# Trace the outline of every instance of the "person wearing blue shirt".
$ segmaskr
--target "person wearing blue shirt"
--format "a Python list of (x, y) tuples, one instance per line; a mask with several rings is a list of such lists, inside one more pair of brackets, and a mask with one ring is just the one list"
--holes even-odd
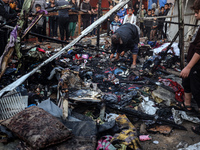
[(122, 23), (126, 14), (126, 10), (127, 9), (124, 8), (120, 9), (117, 13), (117, 14), (121, 20), (121, 24)]
[(112, 32), (112, 34), (115, 33), (116, 30), (122, 25), (120, 21), (119, 20), (119, 16), (117, 15), (115, 15), (114, 21), (111, 22), (110, 27), (110, 28)]

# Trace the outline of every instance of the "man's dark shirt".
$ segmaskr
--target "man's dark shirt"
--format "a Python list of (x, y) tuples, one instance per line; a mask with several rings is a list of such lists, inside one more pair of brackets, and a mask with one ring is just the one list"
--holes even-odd
[(116, 49), (118, 51), (127, 51), (131, 49), (136, 45), (134, 44), (138, 44), (139, 43), (139, 39), (138, 30), (136, 26), (132, 24), (128, 23), (125, 24), (124, 24), (118, 29), (117, 29), (115, 33), (117, 33), (120, 37), (122, 40), (123, 44), (113, 44), (112, 42), (112, 46), (111, 51), (113, 53), (115, 53)]

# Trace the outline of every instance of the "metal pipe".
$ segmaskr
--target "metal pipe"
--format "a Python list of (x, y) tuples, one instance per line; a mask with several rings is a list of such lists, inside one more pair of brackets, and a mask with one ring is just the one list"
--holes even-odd
[[(142, 20), (153, 20), (153, 18), (158, 18), (156, 19), (161, 18), (174, 18), (179, 16), (177, 15), (172, 15), (170, 16), (166, 16), (152, 17), (146, 17)], [(184, 16), (190, 16), (195, 14), (193, 13), (187, 13), (189, 14), (184, 14)]]
[[(100, 33), (100, 25), (98, 25), (97, 30), (97, 48), (99, 51), (99, 47)], [(98, 5), (98, 18), (100, 18), (101, 14), (101, 0), (99, 0)]]

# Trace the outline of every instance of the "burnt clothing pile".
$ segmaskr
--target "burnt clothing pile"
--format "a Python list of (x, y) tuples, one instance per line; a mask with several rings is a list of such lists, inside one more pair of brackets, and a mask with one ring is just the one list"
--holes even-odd
[[(157, 70), (154, 74), (149, 72), (145, 72), (146, 68), (151, 68), (162, 53), (154, 55), (155, 51), (148, 46), (141, 46), (138, 64), (136, 69), (130, 69), (131, 61), (131, 53), (127, 52), (125, 56), (120, 57), (120, 60), (116, 62), (111, 62), (107, 50), (102, 48), (102, 51), (94, 51), (89, 45), (86, 47), (80, 45), (75, 46), (61, 55), (50, 63), (40, 69), (21, 85), (18, 88), (14, 93), (9, 93), (1, 98), (1, 109), (4, 113), (0, 115), (1, 120), (3, 120), (2, 125), (12, 131), (20, 142), (17, 146), (20, 149), (74, 149), (105, 149), (106, 146), (110, 149), (142, 149), (139, 138), (142, 133), (134, 126), (139, 120), (147, 125), (147, 131), (150, 133), (158, 130), (167, 129), (168, 133), (172, 132), (172, 129), (177, 129), (186, 130), (183, 126), (175, 123), (174, 120), (180, 119), (171, 112), (171, 108), (167, 109), (162, 109), (171, 106), (178, 101), (181, 102), (184, 91), (179, 83), (179, 79), (173, 76), (166, 77), (166, 74)], [(16, 80), (39, 65), (45, 60), (55, 53), (58, 49), (51, 50), (36, 46), (23, 51), (23, 62), (17, 61), (14, 56), (1, 80), (1, 88)], [(9, 142), (11, 135), (3, 129), (0, 130), (5, 133), (0, 138), (5, 138), (4, 143)], [(174, 63), (177, 59), (171, 59), (166, 56), (165, 62)], [(43, 135), (39, 134), (40, 129), (45, 129)], [(19, 105), (19, 99), (22, 100), (23, 105)], [(34, 137), (33, 132), (37, 134), (35, 142)], [(166, 65), (171, 68), (174, 64)], [(20, 63), (22, 67), (17, 69)], [(9, 114), (8, 110), (14, 110)], [(8, 102), (14, 104), (9, 106)], [(146, 55), (153, 55), (147, 58)], [(23, 129), (23, 131), (18, 130), (18, 128)], [(194, 120), (198, 122), (196, 118)]]

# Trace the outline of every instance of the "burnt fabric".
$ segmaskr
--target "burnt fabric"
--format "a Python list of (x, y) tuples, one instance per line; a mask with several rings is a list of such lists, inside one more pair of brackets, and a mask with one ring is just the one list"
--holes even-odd
[(111, 141), (111, 142), (113, 145), (118, 144), (123, 144), (127, 146), (132, 149), (137, 150), (141, 149), (141, 146), (139, 140), (137, 136), (136, 128), (134, 126), (129, 120), (126, 116), (127, 115), (118, 115), (120, 116), (116, 118), (116, 122), (118, 125), (122, 130), (121, 132), (114, 135)]
[(116, 149), (110, 142), (112, 138), (112, 136), (108, 135), (103, 137), (98, 141), (98, 145), (96, 149), (99, 150), (116, 150)]
[(84, 85), (84, 84), (80, 78), (78, 74), (72, 71), (67, 70), (63, 70), (62, 73), (62, 75), (60, 79), (59, 80), (58, 87), (67, 88), (73, 88), (80, 89), (85, 86)]
[(42, 109), (35, 106), (33, 106), (24, 110), (13, 117), (2, 122), (1, 124), (5, 126), (10, 130), (17, 136), (28, 144), (34, 149), (38, 149), (47, 147), (48, 146), (56, 144), (67, 140), (71, 137), (71, 133), (68, 129), (68, 128), (63, 125), (60, 121), (53, 116)]
[(128, 105), (131, 101), (137, 94), (137, 92), (138, 91), (134, 90), (132, 91), (131, 91), (122, 97), (120, 102), (118, 104), (122, 106)]
[(117, 103), (118, 101), (118, 97), (116, 95), (112, 94), (105, 94), (102, 99), (106, 101), (106, 103)]
[(181, 87), (181, 85), (176, 82), (171, 80), (172, 79), (159, 79), (159, 82), (162, 82), (165, 86), (169, 86), (172, 87), (173, 91), (174, 89), (175, 95), (175, 99), (180, 102), (183, 102), (184, 89)]
[[(73, 138), (59, 144), (50, 146), (50, 147), (42, 149), (43, 150), (94, 150), (96, 145), (96, 138), (94, 137), (88, 137), (90, 138), (82, 137), (73, 137)], [(20, 142), (16, 149), (19, 150), (33, 150), (32, 148), (25, 143), (24, 142)]]
[(65, 121), (64, 123), (66, 127), (70, 128), (71, 130), (72, 128), (73, 135), (81, 137), (88, 137), (95, 136), (97, 134), (97, 130), (96, 125), (94, 121)]

